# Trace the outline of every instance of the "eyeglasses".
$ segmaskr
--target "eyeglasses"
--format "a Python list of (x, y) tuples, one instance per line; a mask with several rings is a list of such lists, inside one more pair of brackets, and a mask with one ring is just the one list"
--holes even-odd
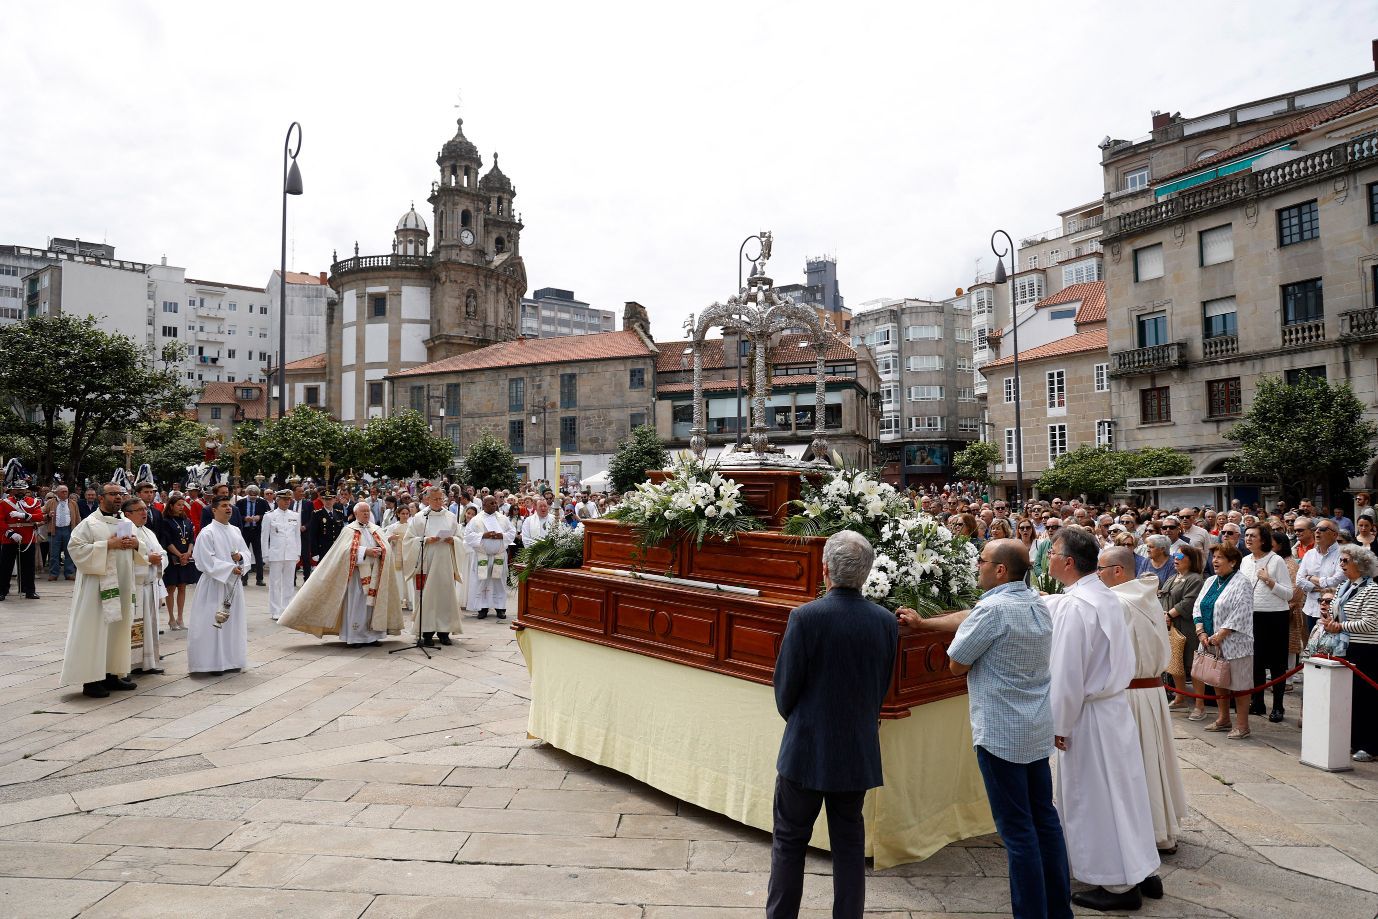
[(1180, 553), (1176, 553), (1172, 557), (1174, 561), (1178, 561), (1185, 560), (1186, 556)]
[(1331, 605), (1333, 601), (1333, 598), (1323, 598), (1318, 601), (1319, 605)]
[(1104, 570), (1116, 568), (1123, 568), (1123, 565), (1115, 564), (1110, 565), (1098, 565), (1096, 570)]
[(1032, 531), (1034, 527), (1026, 525), (1020, 525), (1018, 528), (1019, 531)]
[(1324, 532), (1329, 533), (1333, 533), (1337, 531), (1333, 527), (1325, 526), (1320, 526), (1315, 528), (1315, 531), (1319, 533)]
[(1181, 528), (1178, 524), (1165, 524), (1163, 529), (1176, 530)]

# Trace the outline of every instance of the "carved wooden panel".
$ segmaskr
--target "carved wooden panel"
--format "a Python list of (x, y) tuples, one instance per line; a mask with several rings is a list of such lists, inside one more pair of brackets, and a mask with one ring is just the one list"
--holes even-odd
[(743, 533), (730, 542), (706, 540), (702, 547), (687, 546), (684, 565), (685, 577), (758, 589), (764, 594), (789, 598), (797, 605), (815, 599), (822, 582), (822, 548), (825, 540), (814, 538), (803, 541), (774, 532)]
[(716, 609), (676, 602), (657, 591), (612, 591), (613, 610), (611, 636), (653, 643), (709, 660), (715, 656), (718, 614)]
[(772, 621), (760, 616), (745, 616), (727, 612), (727, 639), (723, 648), (723, 660), (727, 663), (739, 665), (750, 670), (758, 670), (768, 674), (772, 673), (786, 626), (786, 621)]
[(623, 568), (636, 567), (662, 574), (671, 569), (672, 554), (668, 548), (658, 546), (642, 552), (638, 547), (634, 533), (629, 528), (611, 520), (586, 520), (584, 524), (584, 566)]
[(561, 624), (567, 629), (579, 632), (601, 634), (606, 631), (605, 613), (607, 606), (606, 589), (593, 584), (574, 586), (564, 579), (557, 580), (541, 576), (542, 572), (531, 577), (522, 586), (519, 595), (521, 613), (535, 620), (542, 619)]

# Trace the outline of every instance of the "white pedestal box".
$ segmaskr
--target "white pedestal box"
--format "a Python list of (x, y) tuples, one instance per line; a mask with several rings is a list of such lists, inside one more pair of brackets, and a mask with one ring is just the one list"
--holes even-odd
[(1352, 771), (1350, 747), (1353, 675), (1344, 664), (1324, 658), (1311, 658), (1306, 661), (1303, 697), (1303, 724), (1300, 763), (1328, 771)]

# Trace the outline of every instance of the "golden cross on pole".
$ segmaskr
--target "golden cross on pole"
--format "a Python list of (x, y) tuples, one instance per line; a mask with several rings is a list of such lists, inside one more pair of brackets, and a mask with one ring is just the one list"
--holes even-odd
[(241, 457), (248, 450), (237, 440), (236, 440), (226, 447), (226, 451), (231, 454), (233, 461), (233, 476), (236, 485), (240, 484), (241, 476)]
[(332, 462), (329, 454), (328, 453), (324, 455), (323, 463), (325, 478), (325, 485), (328, 490), (331, 484), (330, 472), (334, 464)]
[(125, 441), (121, 444), (111, 449), (118, 452), (123, 452), (125, 458), (124, 463), (124, 468), (126, 473), (131, 472), (131, 465), (132, 457), (136, 451), (136, 446), (130, 434), (126, 434)]

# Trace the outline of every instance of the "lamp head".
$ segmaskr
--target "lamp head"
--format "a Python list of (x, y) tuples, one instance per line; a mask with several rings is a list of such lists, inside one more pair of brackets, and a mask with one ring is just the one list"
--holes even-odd
[(1008, 277), (1003, 261), (998, 259), (995, 274), (994, 283), (998, 285), (1007, 283)]
[(303, 194), (303, 184), (301, 174), (297, 163), (294, 157), (291, 162), (284, 188), (285, 194), (294, 195), (299, 195)]

